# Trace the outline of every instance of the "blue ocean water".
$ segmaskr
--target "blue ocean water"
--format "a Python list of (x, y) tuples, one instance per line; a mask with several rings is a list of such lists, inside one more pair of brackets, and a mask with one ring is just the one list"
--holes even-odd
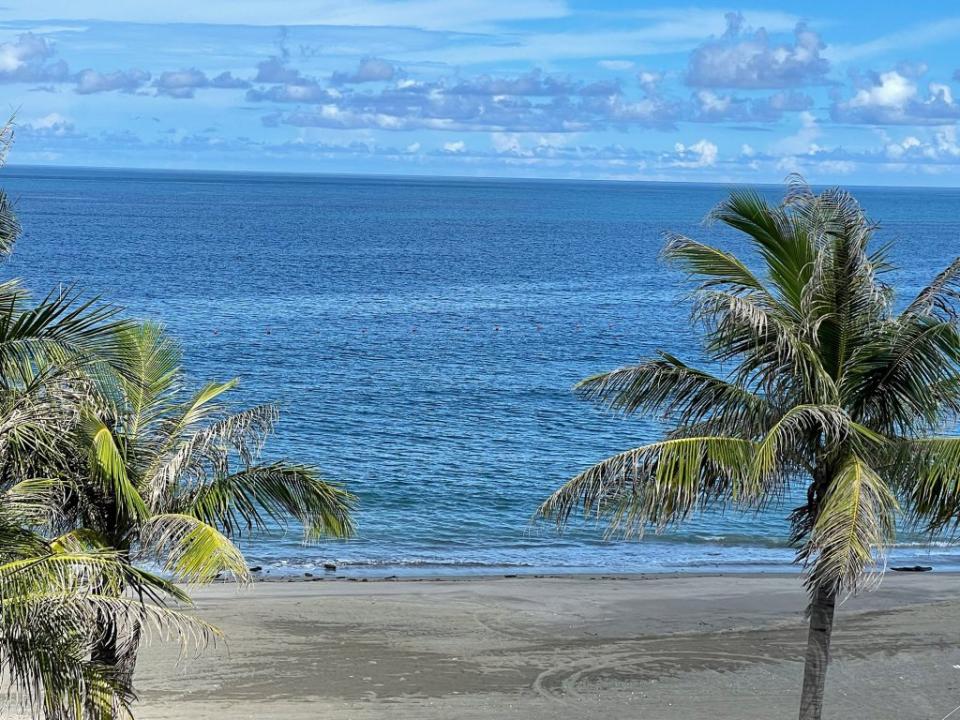
[[(787, 508), (756, 515), (710, 514), (672, 533), (635, 542), (603, 541), (602, 530), (587, 523), (561, 535), (528, 523), (538, 503), (569, 476), (614, 452), (653, 440), (660, 431), (655, 419), (621, 419), (575, 399), (570, 386), (588, 374), (632, 362), (660, 348), (696, 361), (699, 340), (689, 326), (682, 277), (657, 261), (665, 230), (678, 231), (736, 248), (738, 239), (700, 221), (729, 189), (714, 185), (269, 175), (6, 167), (0, 181), (15, 201), (26, 232), (4, 274), (22, 277), (38, 294), (71, 282), (124, 306), (132, 317), (160, 319), (184, 342), (190, 375), (199, 380), (241, 377), (240, 402), (279, 401), (284, 417), (268, 453), (317, 464), (360, 496), (358, 538), (304, 547), (296, 531), (272, 533), (242, 542), (250, 561), (283, 572), (305, 571), (333, 559), (348, 573), (399, 573), (786, 569), (793, 552), (784, 544)], [(856, 193), (872, 217), (882, 223), (878, 239), (894, 241), (892, 257), (900, 267), (891, 279), (909, 296), (960, 252), (960, 189), (857, 189)], [(894, 562), (927, 562), (942, 567), (960, 566), (960, 546), (905, 535), (893, 554)]]

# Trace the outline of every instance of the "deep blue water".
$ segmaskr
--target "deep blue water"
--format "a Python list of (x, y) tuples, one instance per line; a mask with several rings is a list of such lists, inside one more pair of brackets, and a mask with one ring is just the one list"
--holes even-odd
[[(197, 381), (241, 377), (240, 402), (280, 401), (284, 418), (267, 454), (315, 463), (360, 496), (359, 536), (350, 542), (304, 547), (295, 531), (243, 542), (251, 563), (307, 571), (332, 558), (354, 573), (557, 570), (643, 571), (783, 568), (793, 555), (783, 542), (787, 508), (755, 516), (710, 514), (671, 534), (636, 542), (603, 542), (601, 530), (588, 525), (559, 537), (549, 529), (533, 530), (528, 520), (540, 501), (567, 478), (601, 458), (655, 438), (659, 429), (653, 420), (617, 418), (575, 399), (569, 388), (587, 374), (634, 361), (660, 348), (695, 361), (699, 340), (689, 326), (682, 278), (656, 261), (667, 229), (738, 247), (737, 240), (700, 221), (728, 190), (715, 185), (386, 178), (6, 168), (0, 181), (15, 199), (26, 233), (3, 274), (21, 276), (38, 294), (70, 282), (124, 306), (130, 316), (160, 319), (185, 343), (187, 369)], [(881, 226), (878, 239), (895, 241), (892, 254), (900, 268), (892, 278), (907, 296), (960, 253), (960, 189), (858, 189), (857, 196)], [(960, 549), (947, 542), (929, 550), (908, 536), (893, 559), (960, 566)]]

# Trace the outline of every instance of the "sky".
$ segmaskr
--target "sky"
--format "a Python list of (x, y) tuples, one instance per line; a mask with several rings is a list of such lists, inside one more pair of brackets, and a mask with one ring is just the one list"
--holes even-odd
[(716, 3), (614, 2), (603, 0), (171, 0), (159, 3), (106, 0), (0, 0), (0, 112), (15, 113), (16, 138), (10, 161), (17, 164), (339, 173), (778, 183), (794, 171), (817, 183), (958, 186), (960, 182), (960, 5), (952, 0), (906, 3), (889, 1)]

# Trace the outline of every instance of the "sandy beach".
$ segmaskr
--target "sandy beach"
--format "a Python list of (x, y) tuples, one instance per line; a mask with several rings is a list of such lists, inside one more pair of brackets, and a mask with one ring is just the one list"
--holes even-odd
[[(796, 717), (806, 629), (803, 615), (804, 595), (797, 575), (576, 576), (351, 582), (345, 581), (262, 583), (246, 590), (223, 584), (197, 591), (197, 611), (225, 631), (227, 642), (178, 663), (174, 647), (156, 645), (144, 650), (138, 670), (139, 718), (208, 720), (230, 718), (367, 720), (376, 718), (443, 719), (524, 718), (710, 720), (771, 720)], [(851, 598), (840, 608), (827, 694), (827, 717), (939, 720), (960, 704), (960, 575), (888, 573), (878, 591)]]

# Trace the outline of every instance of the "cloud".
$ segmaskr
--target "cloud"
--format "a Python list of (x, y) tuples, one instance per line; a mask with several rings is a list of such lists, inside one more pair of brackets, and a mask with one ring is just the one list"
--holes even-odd
[(701, 90), (694, 93), (692, 113), (688, 119), (697, 122), (745, 122), (768, 123), (778, 121), (787, 112), (798, 112), (810, 109), (813, 105), (813, 98), (794, 90), (784, 91), (765, 97), (740, 97), (719, 94), (710, 90)]
[(352, 73), (335, 72), (332, 76), (331, 82), (336, 85), (365, 83), (370, 82), (388, 82), (398, 76), (398, 70), (393, 64), (383, 59), (372, 57), (364, 57), (360, 61), (356, 70)]
[(252, 102), (313, 104), (321, 107), (265, 116), (264, 122), (271, 125), (288, 124), (300, 127), (400, 130), (428, 129), (507, 132), (577, 132), (590, 129), (642, 127), (670, 129), (681, 115), (681, 106), (649, 91), (642, 98), (627, 98), (618, 82), (583, 82), (567, 77), (548, 75), (536, 69), (518, 76), (497, 77), (486, 75), (451, 82), (444, 80), (429, 82), (401, 79), (376, 90), (325, 88), (316, 81), (301, 77), (300, 82), (248, 90), (247, 99)]
[(257, 64), (257, 72), (254, 78), (254, 82), (265, 83), (297, 83), (303, 80), (299, 70), (289, 67), (287, 57), (282, 57), (274, 56), (262, 61)]
[(816, 117), (810, 111), (803, 111), (799, 114), (800, 128), (793, 134), (785, 137), (775, 142), (773, 148), (775, 152), (786, 155), (808, 154), (819, 151), (819, 146), (814, 142), (821, 136), (822, 131)]
[(598, 82), (587, 84), (576, 81), (571, 78), (544, 74), (541, 69), (535, 68), (528, 72), (514, 77), (505, 77), (482, 75), (460, 82), (447, 91), (451, 94), (489, 96), (549, 96), (572, 95), (611, 95), (619, 92), (619, 82)]
[(25, 138), (36, 139), (63, 139), (68, 138), (75, 139), (82, 136), (76, 131), (74, 123), (60, 113), (54, 112), (17, 126), (17, 134)]
[(942, 125), (960, 120), (960, 105), (954, 99), (949, 85), (931, 82), (927, 85), (927, 94), (923, 97), (914, 78), (904, 74), (902, 68), (868, 76), (849, 100), (835, 99), (831, 107), (831, 117), (838, 122), (879, 125)]
[(47, 38), (27, 32), (18, 36), (14, 42), (0, 43), (0, 83), (18, 83), (61, 82), (69, 78), (68, 65), (62, 60), (50, 63), (46, 63), (55, 53), (53, 45)]
[(738, 13), (727, 13), (727, 31), (721, 37), (704, 43), (691, 53), (685, 81), (691, 86), (708, 88), (775, 89), (825, 83), (830, 63), (820, 54), (825, 46), (818, 35), (800, 22), (795, 26), (793, 43), (773, 44), (763, 27), (749, 35), (744, 28), (744, 17)]
[(960, 37), (960, 17), (938, 18), (936, 21), (917, 25), (858, 44), (834, 44), (824, 53), (832, 60), (839, 62), (847, 62), (890, 52), (901, 54), (907, 49), (921, 48), (925, 49)]
[(254, 88), (249, 89), (246, 94), (246, 99), (251, 102), (260, 102), (267, 101), (281, 103), (308, 103), (313, 104), (337, 102), (340, 95), (332, 93), (316, 82), (304, 80), (300, 83), (279, 85), (267, 88), (258, 89)]
[(84, 95), (118, 90), (129, 93), (134, 92), (150, 80), (151, 74), (143, 70), (135, 69), (103, 73), (90, 69), (86, 69), (79, 72), (74, 78), (76, 83), (75, 90), (78, 94)]
[(249, 88), (249, 81), (235, 77), (229, 72), (223, 72), (211, 79), (202, 71), (196, 68), (191, 68), (180, 70), (163, 72), (154, 83), (158, 94), (181, 99), (193, 98), (196, 89), (208, 88), (225, 89), (240, 89)]
[(195, 68), (182, 70), (163, 72), (156, 80), (154, 84), (159, 94), (181, 99), (193, 98), (195, 89), (209, 86), (209, 80), (205, 73)]
[(718, 146), (704, 138), (691, 145), (687, 146), (679, 142), (675, 144), (674, 149), (679, 158), (672, 163), (674, 167), (694, 168), (701, 168), (715, 165), (718, 157)]
[(443, 144), (442, 148), (445, 153), (456, 154), (460, 154), (466, 152), (466, 145), (464, 141), (460, 140), (460, 141), (447, 142)]
[(888, 141), (884, 149), (887, 157), (892, 160), (899, 162), (932, 162), (945, 161), (953, 163), (960, 162), (960, 144), (958, 144), (958, 135), (956, 126), (948, 126), (934, 134), (932, 140), (922, 140), (913, 135), (905, 137), (902, 141)]

